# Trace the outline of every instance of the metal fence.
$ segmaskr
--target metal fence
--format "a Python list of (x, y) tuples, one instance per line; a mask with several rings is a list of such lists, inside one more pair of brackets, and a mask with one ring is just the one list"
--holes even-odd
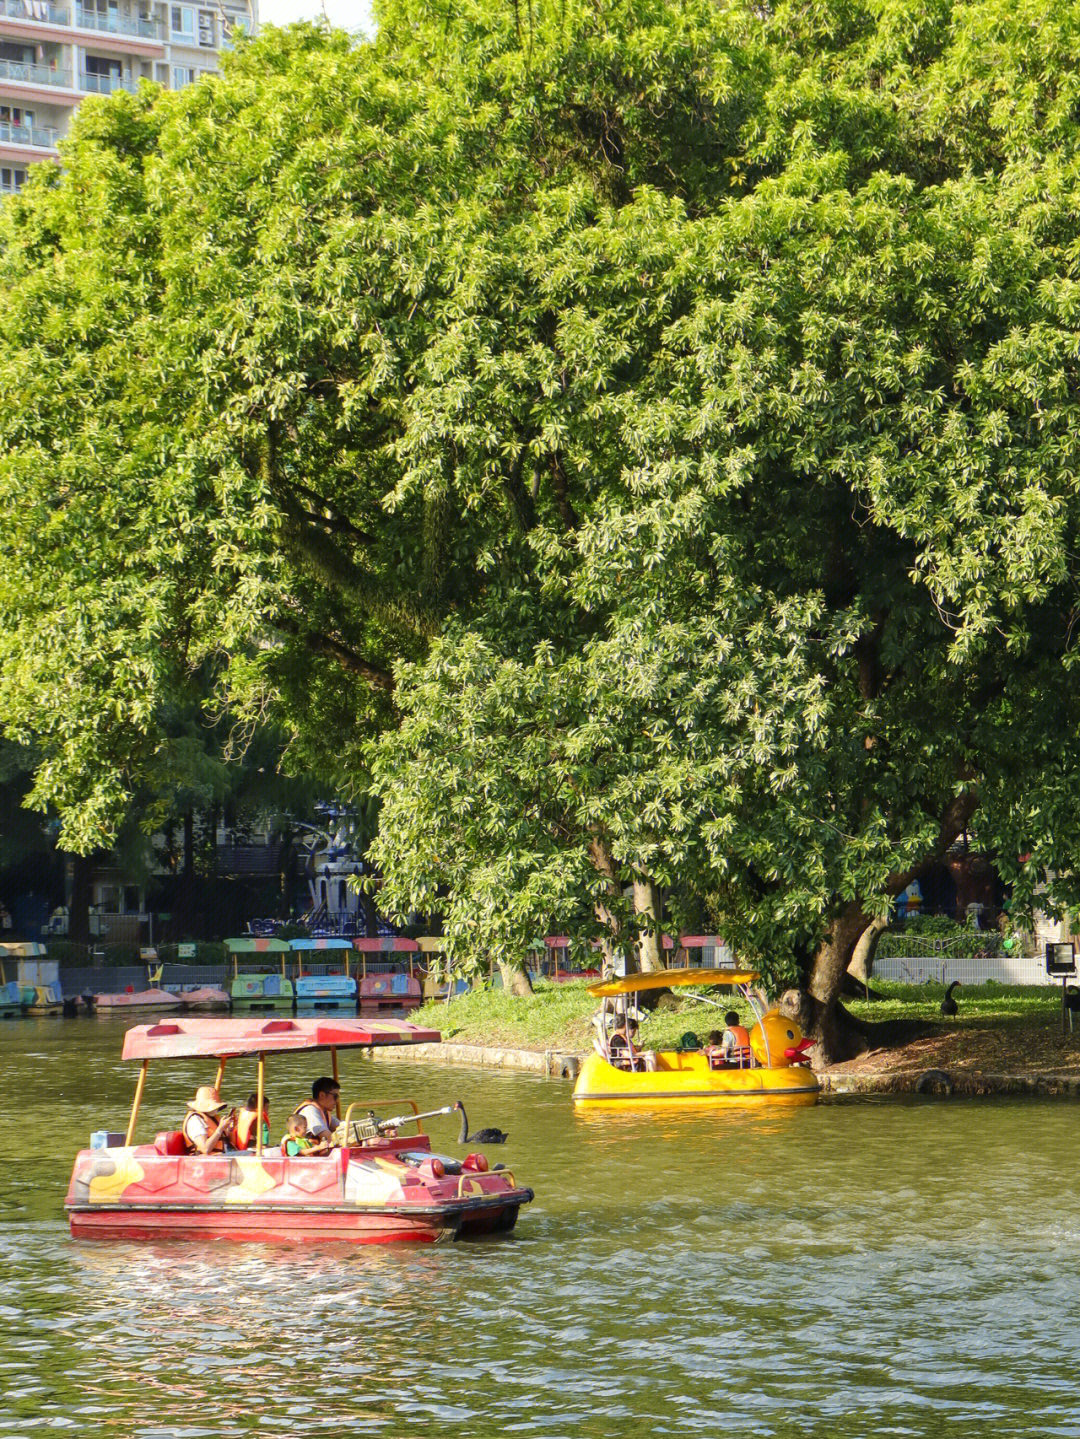
[(918, 984), (932, 981), (944, 984), (957, 980), (964, 984), (982, 984), (989, 980), (1002, 984), (1017, 985), (1053, 985), (1057, 982), (1047, 975), (1043, 957), (1010, 956), (961, 957), (938, 953), (897, 957), (877, 958), (873, 966), (872, 979)]

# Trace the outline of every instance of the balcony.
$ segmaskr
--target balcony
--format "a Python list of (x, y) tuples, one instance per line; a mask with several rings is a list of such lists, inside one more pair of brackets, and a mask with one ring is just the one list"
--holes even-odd
[(70, 11), (47, 3), (47, 0), (0, 0), (0, 18), (7, 18), (19, 20), (30, 20), (53, 25), (66, 27), (70, 25)]
[(71, 72), (55, 69), (43, 65), (23, 63), (0, 59), (0, 82), (5, 80), (37, 85), (51, 85), (66, 88), (71, 88)]
[[(86, 10), (76, 5), (75, 14), (75, 24), (78, 28), (92, 30), (103, 33), (130, 36), (157, 41), (161, 41), (163, 34), (163, 28), (158, 21), (151, 19), (126, 17), (114, 12), (106, 14)], [(6, 4), (11, 4), (13, 0), (5, 0)]]
[(113, 75), (81, 72), (79, 78), (79, 88), (85, 92), (99, 94), (109, 94), (119, 90), (123, 90), (133, 94), (137, 92), (138, 82), (129, 80)]
[(35, 125), (19, 125), (0, 121), (0, 144), (20, 145), (47, 150), (55, 149), (59, 136), (59, 131), (54, 128)]

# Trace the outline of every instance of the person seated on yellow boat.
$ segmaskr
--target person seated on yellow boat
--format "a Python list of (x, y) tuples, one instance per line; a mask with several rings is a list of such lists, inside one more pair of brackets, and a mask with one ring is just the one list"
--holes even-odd
[(732, 1010), (725, 1014), (725, 1028), (721, 1041), (721, 1050), (723, 1061), (727, 1064), (742, 1068), (749, 1067), (752, 1062), (752, 1053), (749, 1032), (741, 1022), (741, 1018), (738, 1012)]
[(340, 1094), (340, 1087), (332, 1077), (323, 1076), (314, 1081), (312, 1087), (312, 1099), (298, 1106), (295, 1113), (303, 1116), (307, 1125), (307, 1132), (312, 1139), (325, 1138), (329, 1140), (340, 1122), (336, 1111)]
[(724, 1064), (723, 1043), (723, 1035), (722, 1031), (714, 1029), (706, 1036), (702, 1049), (710, 1068), (719, 1068)]
[[(251, 1092), (244, 1106), (237, 1114), (231, 1142), (237, 1150), (254, 1149), (256, 1140), (256, 1122), (258, 1118), (258, 1092)], [(270, 1144), (269, 1108), (268, 1102), (264, 1099), (262, 1115), (262, 1140), (264, 1147)]]
[(656, 1057), (653, 1051), (641, 1050), (636, 1047), (637, 1020), (630, 1016), (624, 1016), (616, 1026), (608, 1042), (608, 1053), (610, 1062), (616, 1067), (632, 1071), (655, 1071), (657, 1067)]
[(182, 1134), (189, 1153), (206, 1154), (223, 1151), (226, 1147), (226, 1137), (234, 1118), (234, 1111), (227, 1111), (215, 1087), (205, 1085), (198, 1088), (193, 1100), (187, 1103), (188, 1113), (182, 1125)]
[(302, 1114), (297, 1113), (290, 1116), (287, 1123), (287, 1132), (281, 1143), (281, 1154), (291, 1157), (295, 1157), (328, 1153), (331, 1147), (327, 1137), (316, 1139), (309, 1136), (307, 1122)]

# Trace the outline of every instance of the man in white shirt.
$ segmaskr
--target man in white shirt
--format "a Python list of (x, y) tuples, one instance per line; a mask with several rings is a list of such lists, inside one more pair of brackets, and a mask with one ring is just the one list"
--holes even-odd
[(296, 1113), (303, 1116), (307, 1124), (307, 1137), (313, 1140), (329, 1139), (340, 1122), (337, 1112), (340, 1090), (336, 1081), (330, 1077), (323, 1076), (315, 1080), (312, 1086), (312, 1099), (299, 1107)]

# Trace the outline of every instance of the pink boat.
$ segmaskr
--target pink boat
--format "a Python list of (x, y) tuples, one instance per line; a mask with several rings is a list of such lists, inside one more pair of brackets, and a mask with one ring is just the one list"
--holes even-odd
[[(334, 1149), (325, 1155), (288, 1156), (279, 1145), (264, 1147), (260, 1130), (253, 1150), (191, 1154), (181, 1131), (162, 1131), (150, 1142), (135, 1141), (139, 1112), (150, 1062), (168, 1061), (170, 1077), (177, 1060), (199, 1060), (198, 1075), (209, 1058), (218, 1060), (217, 1088), (220, 1092), (228, 1062), (256, 1061), (255, 1083), (244, 1073), (238, 1092), (255, 1088), (257, 1109), (262, 1110), (268, 1055), (328, 1052), (335, 1083), (339, 1082), (338, 1051), (383, 1045), (438, 1042), (440, 1034), (404, 1020), (252, 1017), (241, 1019), (177, 1018), (128, 1029), (122, 1057), (141, 1062), (127, 1132), (97, 1131), (76, 1158), (65, 1203), (73, 1237), (81, 1239), (315, 1242), (342, 1240), (358, 1243), (427, 1242), (509, 1233), (534, 1191), (517, 1183), (512, 1171), (476, 1151), (460, 1156), (435, 1153), (422, 1121), (440, 1115), (461, 1117), (460, 1145), (468, 1143), (468, 1122), (460, 1102), (422, 1113), (412, 1099), (358, 1097), (339, 1110)], [(485, 1130), (472, 1138), (483, 1144)]]
[(228, 1011), (231, 1003), (229, 994), (222, 989), (211, 986), (205, 986), (200, 988), (182, 992), (179, 997), (186, 1011)]
[(179, 1010), (182, 1002), (180, 996), (158, 988), (152, 988), (143, 991), (99, 994), (96, 999), (96, 1007), (100, 1013), (129, 1013), (137, 1011), (158, 1011)]

